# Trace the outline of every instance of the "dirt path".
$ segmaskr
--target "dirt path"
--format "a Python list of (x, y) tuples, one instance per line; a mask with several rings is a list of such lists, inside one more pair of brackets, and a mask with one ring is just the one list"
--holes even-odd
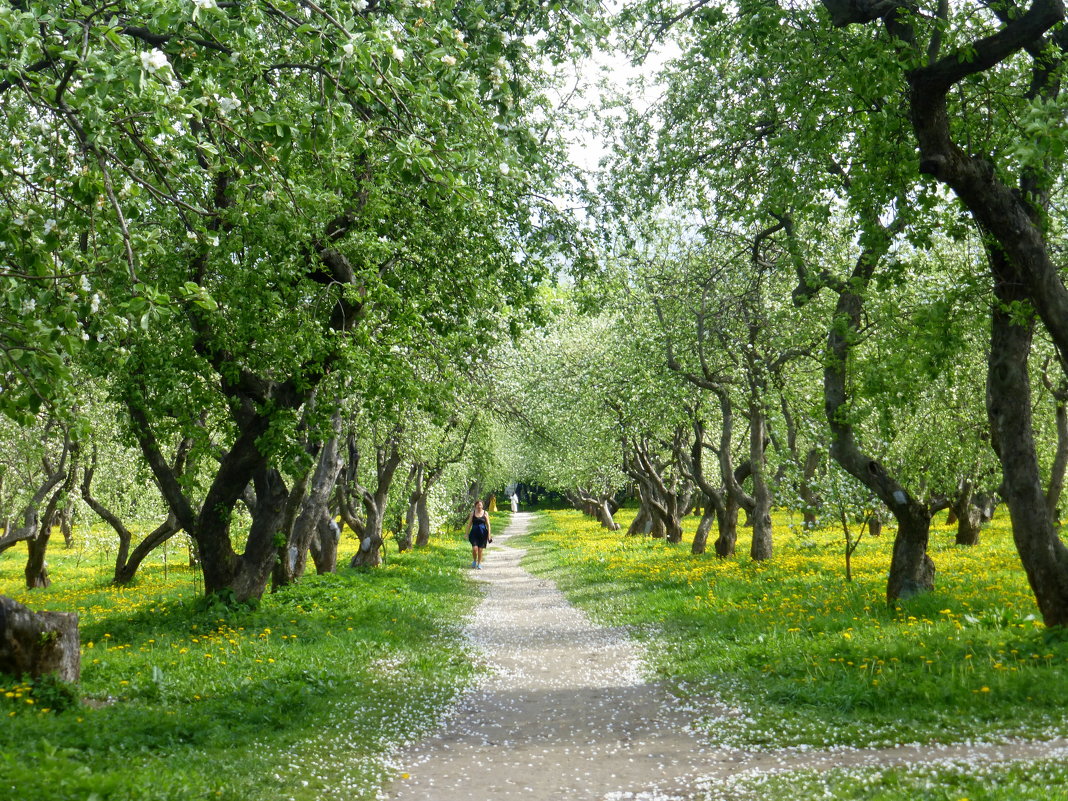
[(534, 515), (519, 513), (489, 549), (484, 569), (474, 574), (485, 586), (485, 597), (468, 627), (469, 637), (495, 669), (495, 676), (465, 696), (440, 733), (399, 756), (399, 777), (383, 796), (395, 801), (500, 801), (517, 798), (545, 801), (610, 801), (621, 798), (648, 801), (701, 798), (700, 788), (744, 772), (769, 772), (795, 769), (930, 762), (957, 759), (1017, 759), (1068, 755), (1068, 741), (990, 746), (904, 747), (889, 749), (839, 749), (823, 752), (795, 749), (760, 753), (718, 748), (687, 728), (692, 717), (662, 687), (642, 681), (640, 648), (621, 630), (596, 625), (567, 601), (551, 582), (537, 579), (519, 566), (524, 550), (504, 546), (511, 537), (526, 531)]

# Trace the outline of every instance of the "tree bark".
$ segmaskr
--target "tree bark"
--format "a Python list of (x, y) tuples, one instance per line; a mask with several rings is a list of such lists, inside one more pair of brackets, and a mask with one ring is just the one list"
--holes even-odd
[(987, 407), (992, 433), (992, 441), (1002, 466), (1004, 479), (1001, 490), (1009, 510), (1014, 540), (1046, 626), (1068, 626), (1068, 551), (1058, 536), (1043, 493), (1031, 417), (1030, 380), (1027, 367), (1034, 322), (1021, 323), (1012, 318), (1010, 304), (1018, 303), (1027, 296), (1014, 266), (1000, 251), (992, 251), (990, 260), (995, 279), (995, 295), (999, 303), (994, 305), (987, 385)]
[[(401, 431), (398, 425), (391, 431), (386, 441), (376, 449), (376, 472), (377, 484), (373, 492), (363, 487), (357, 485), (357, 490), (362, 499), (365, 513), (363, 535), (359, 549), (349, 562), (351, 567), (378, 567), (382, 562), (381, 549), (384, 543), (383, 534), (384, 518), (389, 491), (395, 472), (401, 461), (401, 456), (399, 439)], [(353, 439), (350, 448), (350, 453), (355, 445)]]
[(144, 559), (153, 551), (171, 538), (181, 530), (175, 517), (171, 514), (168, 518), (149, 534), (144, 539), (121, 564), (116, 559), (116, 566), (113, 581), (115, 585), (124, 585), (131, 582)]
[(426, 547), (430, 544), (431, 531), (430, 516), (428, 506), (428, 493), (423, 493), (418, 498), (416, 504), (417, 532), (415, 544), (420, 548)]
[(984, 521), (984, 509), (981, 503), (976, 503), (978, 499), (971, 481), (963, 481), (950, 507), (957, 519), (957, 529), (954, 544), (972, 546), (978, 545), (981, 528)]
[(821, 459), (821, 453), (817, 448), (813, 448), (808, 451), (805, 460), (800, 488), (800, 495), (804, 503), (803, 514), (803, 525), (806, 530), (814, 529), (817, 524), (817, 514), (820, 504), (820, 500), (812, 487), (812, 482), (816, 475)]
[(1059, 510), (1060, 500), (1063, 490), (1066, 472), (1068, 468), (1068, 410), (1068, 394), (1063, 387), (1060, 391), (1060, 396), (1056, 398), (1055, 416), (1057, 435), (1057, 444), (1054, 459), (1050, 469), (1050, 476), (1046, 496), (1046, 505), (1052, 520), (1056, 523), (1060, 517)]
[(17, 677), (28, 675), (35, 677), (45, 674), (55, 674), (65, 682), (77, 682), (80, 677), (80, 642), (78, 630), (78, 615), (74, 613), (52, 612), (35, 612), (5, 596), (0, 596), (0, 672)]
[(750, 513), (753, 523), (753, 531), (750, 555), (754, 561), (769, 560), (772, 556), (773, 546), (772, 521), (771, 517), (772, 495), (765, 479), (764, 454), (766, 435), (766, 423), (763, 410), (759, 408), (760, 398), (755, 398), (750, 414), (750, 462), (752, 466), (753, 496), (753, 504)]
[(635, 517), (632, 521), (627, 532), (627, 536), (647, 536), (651, 533), (652, 517), (648, 507), (642, 498), (639, 503), (638, 511)]
[(316, 532), (310, 544), (310, 551), (318, 574), (331, 573), (336, 572), (337, 556), (337, 550), (341, 532), (340, 528), (328, 511), (324, 510), (316, 526)]
[(272, 582), (275, 588), (291, 584), (299, 579), (305, 573), (308, 553), (313, 540), (317, 535), (331, 496), (334, 490), (341, 465), (338, 450), (338, 436), (340, 425), (340, 416), (334, 415), (334, 435), (321, 446), (315, 467), (307, 483), (310, 487), (305, 497), (306, 485), (302, 483), (293, 491), (301, 493), (298, 500), (299, 510), (289, 529), (282, 531), (288, 534), (285, 545), (274, 568)]
[[(51, 585), (47, 567), (46, 554), (52, 530), (59, 512), (60, 505), (65, 504), (76, 479), (77, 469), (77, 445), (71, 444), (69, 449), (71, 456), (62, 484), (53, 491), (40, 522), (40, 526), (35, 537), (28, 539), (28, 555), (24, 573), (27, 589), (46, 588)], [(60, 470), (63, 469), (61, 460)]]
[(713, 524), (716, 520), (717, 514), (717, 507), (707, 495), (704, 506), (705, 511), (701, 519), (694, 537), (691, 549), (691, 554), (698, 555), (705, 553), (707, 546), (707, 539)]
[(728, 494), (724, 499), (723, 507), (715, 509), (718, 529), (718, 535), (713, 547), (717, 555), (722, 558), (733, 556), (736, 550), (737, 532), (739, 506), (736, 499)]
[(890, 246), (889, 230), (878, 229), (872, 232), (869, 244), (857, 259), (851, 278), (841, 289), (828, 334), (827, 357), (824, 372), (824, 399), (825, 413), (831, 433), (831, 456), (851, 475), (871, 490), (893, 513), (898, 523), (887, 584), (888, 604), (934, 589), (935, 567), (927, 553), (931, 517), (925, 506), (916, 500), (875, 460), (864, 454), (856, 444), (852, 425), (847, 422), (847, 369), (852, 337), (859, 330), (865, 290), (879, 261)]

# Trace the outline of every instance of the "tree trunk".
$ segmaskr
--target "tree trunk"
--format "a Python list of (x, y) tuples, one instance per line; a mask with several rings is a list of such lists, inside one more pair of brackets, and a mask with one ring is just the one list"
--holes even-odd
[(705, 510), (695, 534), (691, 549), (691, 554), (698, 555), (705, 553), (707, 545), (707, 539), (713, 524), (716, 520), (717, 516), (717, 510), (715, 504), (710, 501), (706, 496), (704, 507)]
[(663, 529), (663, 536), (667, 542), (675, 544), (681, 543), (683, 535), (682, 525), (680, 519), (676, 516), (672, 515), (667, 517), (661, 518)]
[(73, 547), (74, 541), (73, 525), (74, 519), (74, 505), (69, 501), (60, 512), (58, 521), (64, 541), (65, 550)]
[(1056, 523), (1060, 516), (1058, 509), (1065, 479), (1066, 470), (1068, 470), (1068, 413), (1065, 400), (1059, 398), (1056, 403), (1055, 414), (1057, 437), (1057, 446), (1053, 462), (1051, 466), (1048, 488), (1046, 494), (1046, 505), (1051, 519)]
[(652, 522), (651, 515), (647, 506), (642, 499), (639, 505), (638, 512), (629, 527), (628, 526), (627, 536), (645, 536), (650, 534)]
[(366, 516), (363, 535), (359, 549), (350, 561), (350, 567), (379, 567), (382, 563), (381, 549), (384, 543), (383, 532), (383, 520), (380, 510), (368, 508)]
[(812, 482), (820, 465), (821, 453), (817, 448), (811, 448), (806, 456), (800, 489), (800, 495), (804, 503), (803, 512), (803, 525), (806, 530), (814, 529), (817, 524), (817, 514), (820, 504), (820, 499), (812, 488)]
[(385, 442), (376, 448), (376, 473), (377, 485), (373, 493), (366, 488), (358, 487), (365, 511), (365, 521), (364, 530), (359, 549), (349, 562), (351, 567), (377, 567), (383, 562), (381, 550), (384, 543), (383, 530), (384, 520), (390, 487), (401, 458), (399, 438), (401, 431), (399, 427), (395, 427)]
[(237, 567), (231, 586), (235, 600), (240, 602), (261, 597), (269, 584), (278, 555), (277, 535), (286, 531), (290, 493), (281, 474), (274, 468), (263, 466), (254, 472), (256, 503), (252, 513), (252, 520), (244, 553), (237, 559)]
[[(322, 445), (314, 471), (311, 475), (307, 495), (300, 500), (299, 510), (288, 534), (286, 548), (274, 570), (274, 586), (278, 587), (293, 583), (303, 575), (306, 569), (307, 557), (312, 541), (317, 535), (331, 496), (334, 490), (341, 465), (338, 450), (338, 440), (336, 434)], [(335, 417), (335, 433), (340, 425), (340, 419)], [(304, 496), (305, 486), (300, 483), (299, 492)]]
[(971, 483), (966, 481), (962, 485), (958, 494), (951, 506), (952, 510), (957, 518), (957, 530), (955, 540), (955, 544), (959, 545), (974, 546), (978, 544), (980, 531), (983, 520), (983, 509), (974, 503), (974, 493)]
[(717, 507), (716, 512), (718, 535), (714, 545), (715, 553), (720, 557), (734, 556), (736, 550), (737, 532), (739, 505), (736, 499), (727, 492), (721, 509)]
[(1059, 539), (1043, 493), (1031, 418), (1030, 380), (1027, 367), (1034, 322), (1017, 323), (1009, 311), (1024, 299), (1024, 291), (1012, 265), (997, 251), (990, 255), (998, 303), (994, 305), (987, 385), (987, 406), (994, 445), (1003, 469), (1002, 491), (1010, 513), (1014, 540), (1046, 626), (1068, 626), (1068, 550)]
[(341, 531), (340, 527), (328, 511), (324, 510), (316, 528), (316, 534), (310, 545), (310, 551), (318, 574), (331, 573), (336, 572), (337, 552)]
[(609, 499), (602, 499), (597, 508), (598, 514), (598, 518), (603, 528), (612, 531), (619, 530), (620, 526), (614, 519), (609, 503)]
[(172, 537), (181, 530), (175, 517), (171, 514), (168, 518), (142, 541), (125, 560), (120, 563), (117, 557), (113, 583), (117, 585), (124, 585), (131, 582), (144, 559), (154, 550)]
[(40, 522), (40, 526), (35, 537), (28, 540), (28, 555), (25, 571), (26, 586), (30, 589), (47, 588), (51, 583), (48, 573), (46, 558), (47, 548), (50, 540), (52, 529), (57, 517), (60, 503), (65, 503), (76, 478), (77, 468), (76, 456), (77, 448), (72, 446), (71, 462), (61, 486), (53, 491)]
[(45, 674), (55, 674), (65, 682), (77, 682), (80, 677), (80, 640), (78, 630), (78, 615), (74, 613), (52, 612), (35, 612), (9, 598), (0, 595), (0, 672), (16, 677), (27, 675), (35, 677)]
[(45, 558), (51, 533), (49, 528), (42, 526), (36, 537), (27, 541), (28, 549), (28, 557), (24, 572), (27, 589), (48, 588), (51, 583), (48, 573), (47, 563)]
[(665, 539), (667, 534), (663, 519), (659, 516), (652, 513), (651, 518), (649, 532), (648, 531), (650, 537), (656, 539)]
[(397, 535), (398, 552), (404, 552), (411, 549), (413, 546), (416, 528), (416, 512), (417, 498), (413, 496), (409, 498), (406, 509), (402, 532)]
[(753, 505), (751, 511), (753, 530), (750, 557), (756, 561), (762, 561), (772, 558), (772, 521), (771, 517), (772, 495), (765, 479), (764, 458), (766, 424), (765, 417), (756, 400), (751, 409), (750, 460), (752, 468), (753, 492)]
[(914, 504), (897, 516), (898, 530), (894, 542), (887, 588), (887, 600), (906, 599), (922, 593), (931, 591), (934, 587), (935, 567), (927, 552), (929, 538), (930, 518), (920, 505)]
[(980, 510), (976, 507), (970, 506), (965, 514), (958, 514), (958, 526), (955, 539), (955, 544), (960, 545), (973, 546), (978, 545), (981, 526)]
[(862, 452), (856, 443), (853, 428), (844, 412), (848, 406), (847, 372), (853, 333), (859, 331), (864, 300), (862, 294), (869, 283), (878, 263), (889, 249), (892, 229), (896, 222), (885, 228), (872, 221), (870, 242), (857, 259), (850, 280), (839, 290), (839, 299), (829, 328), (824, 373), (824, 400), (825, 416), (831, 432), (831, 456), (851, 475), (872, 491), (893, 513), (898, 523), (887, 584), (887, 603), (934, 589), (934, 564), (927, 553), (930, 523), (930, 516), (925, 506), (914, 499), (879, 463)]
[(875, 537), (881, 536), (883, 525), (882, 517), (878, 514), (874, 514), (867, 517), (868, 532), (870, 536)]
[(416, 514), (418, 525), (416, 539), (416, 547), (427, 547), (430, 541), (431, 533), (430, 518), (428, 506), (428, 493), (423, 492), (417, 500), (416, 507)]

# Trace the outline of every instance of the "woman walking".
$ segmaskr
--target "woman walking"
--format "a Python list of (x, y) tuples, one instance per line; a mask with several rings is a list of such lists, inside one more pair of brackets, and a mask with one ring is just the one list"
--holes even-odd
[(490, 521), (488, 515), (484, 512), (482, 500), (477, 500), (474, 505), (474, 509), (467, 522), (467, 537), (472, 546), (472, 555), (473, 559), (471, 567), (475, 569), (481, 569), (484, 550), (491, 539)]

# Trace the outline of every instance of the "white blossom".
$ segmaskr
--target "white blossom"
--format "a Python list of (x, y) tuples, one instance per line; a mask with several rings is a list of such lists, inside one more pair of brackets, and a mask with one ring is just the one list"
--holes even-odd
[(441, 58), (442, 63), (443, 63), (447, 66), (451, 67), (456, 65), (457, 60), (454, 56), (450, 55), (446, 55)]
[(36, 305), (36, 300), (30, 298), (23, 301), (21, 308), (22, 314), (29, 314), (35, 311)]
[(95, 314), (99, 311), (100, 301), (100, 297), (98, 293), (94, 293), (91, 299), (90, 305), (90, 309), (91, 313)]
[(90, 292), (92, 288), (87, 276), (83, 273), (80, 278), (80, 285), (84, 292)]
[(141, 52), (140, 57), (143, 69), (150, 73), (154, 73), (158, 71), (170, 67), (169, 62), (165, 54), (158, 49), (152, 49), (154, 50)]
[(367, 0), (358, 0), (353, 4), (356, 12), (362, 12), (367, 9), (368, 5)]
[(216, 95), (215, 97), (222, 113), (226, 115), (242, 106), (241, 100), (235, 97), (229, 97)]
[(505, 162), (501, 162), (499, 165), (499, 169), (502, 175), (508, 175), (510, 172), (510, 166)]
[(404, 60), (405, 54), (404, 50), (398, 47), (394, 46), (391, 53), (392, 57), (399, 62), (401, 62)]
[(220, 242), (218, 235), (214, 235), (208, 239), (208, 243), (214, 247), (218, 247)]
[(216, 0), (192, 0), (194, 6), (201, 10), (208, 10), (217, 8), (217, 4)]
[(55, 228), (57, 224), (56, 220), (50, 218), (45, 221), (43, 229), (44, 234), (46, 235), (52, 232)]
[(354, 46), (352, 42), (348, 42), (343, 45), (342, 49), (345, 55), (351, 57), (354, 51)]

